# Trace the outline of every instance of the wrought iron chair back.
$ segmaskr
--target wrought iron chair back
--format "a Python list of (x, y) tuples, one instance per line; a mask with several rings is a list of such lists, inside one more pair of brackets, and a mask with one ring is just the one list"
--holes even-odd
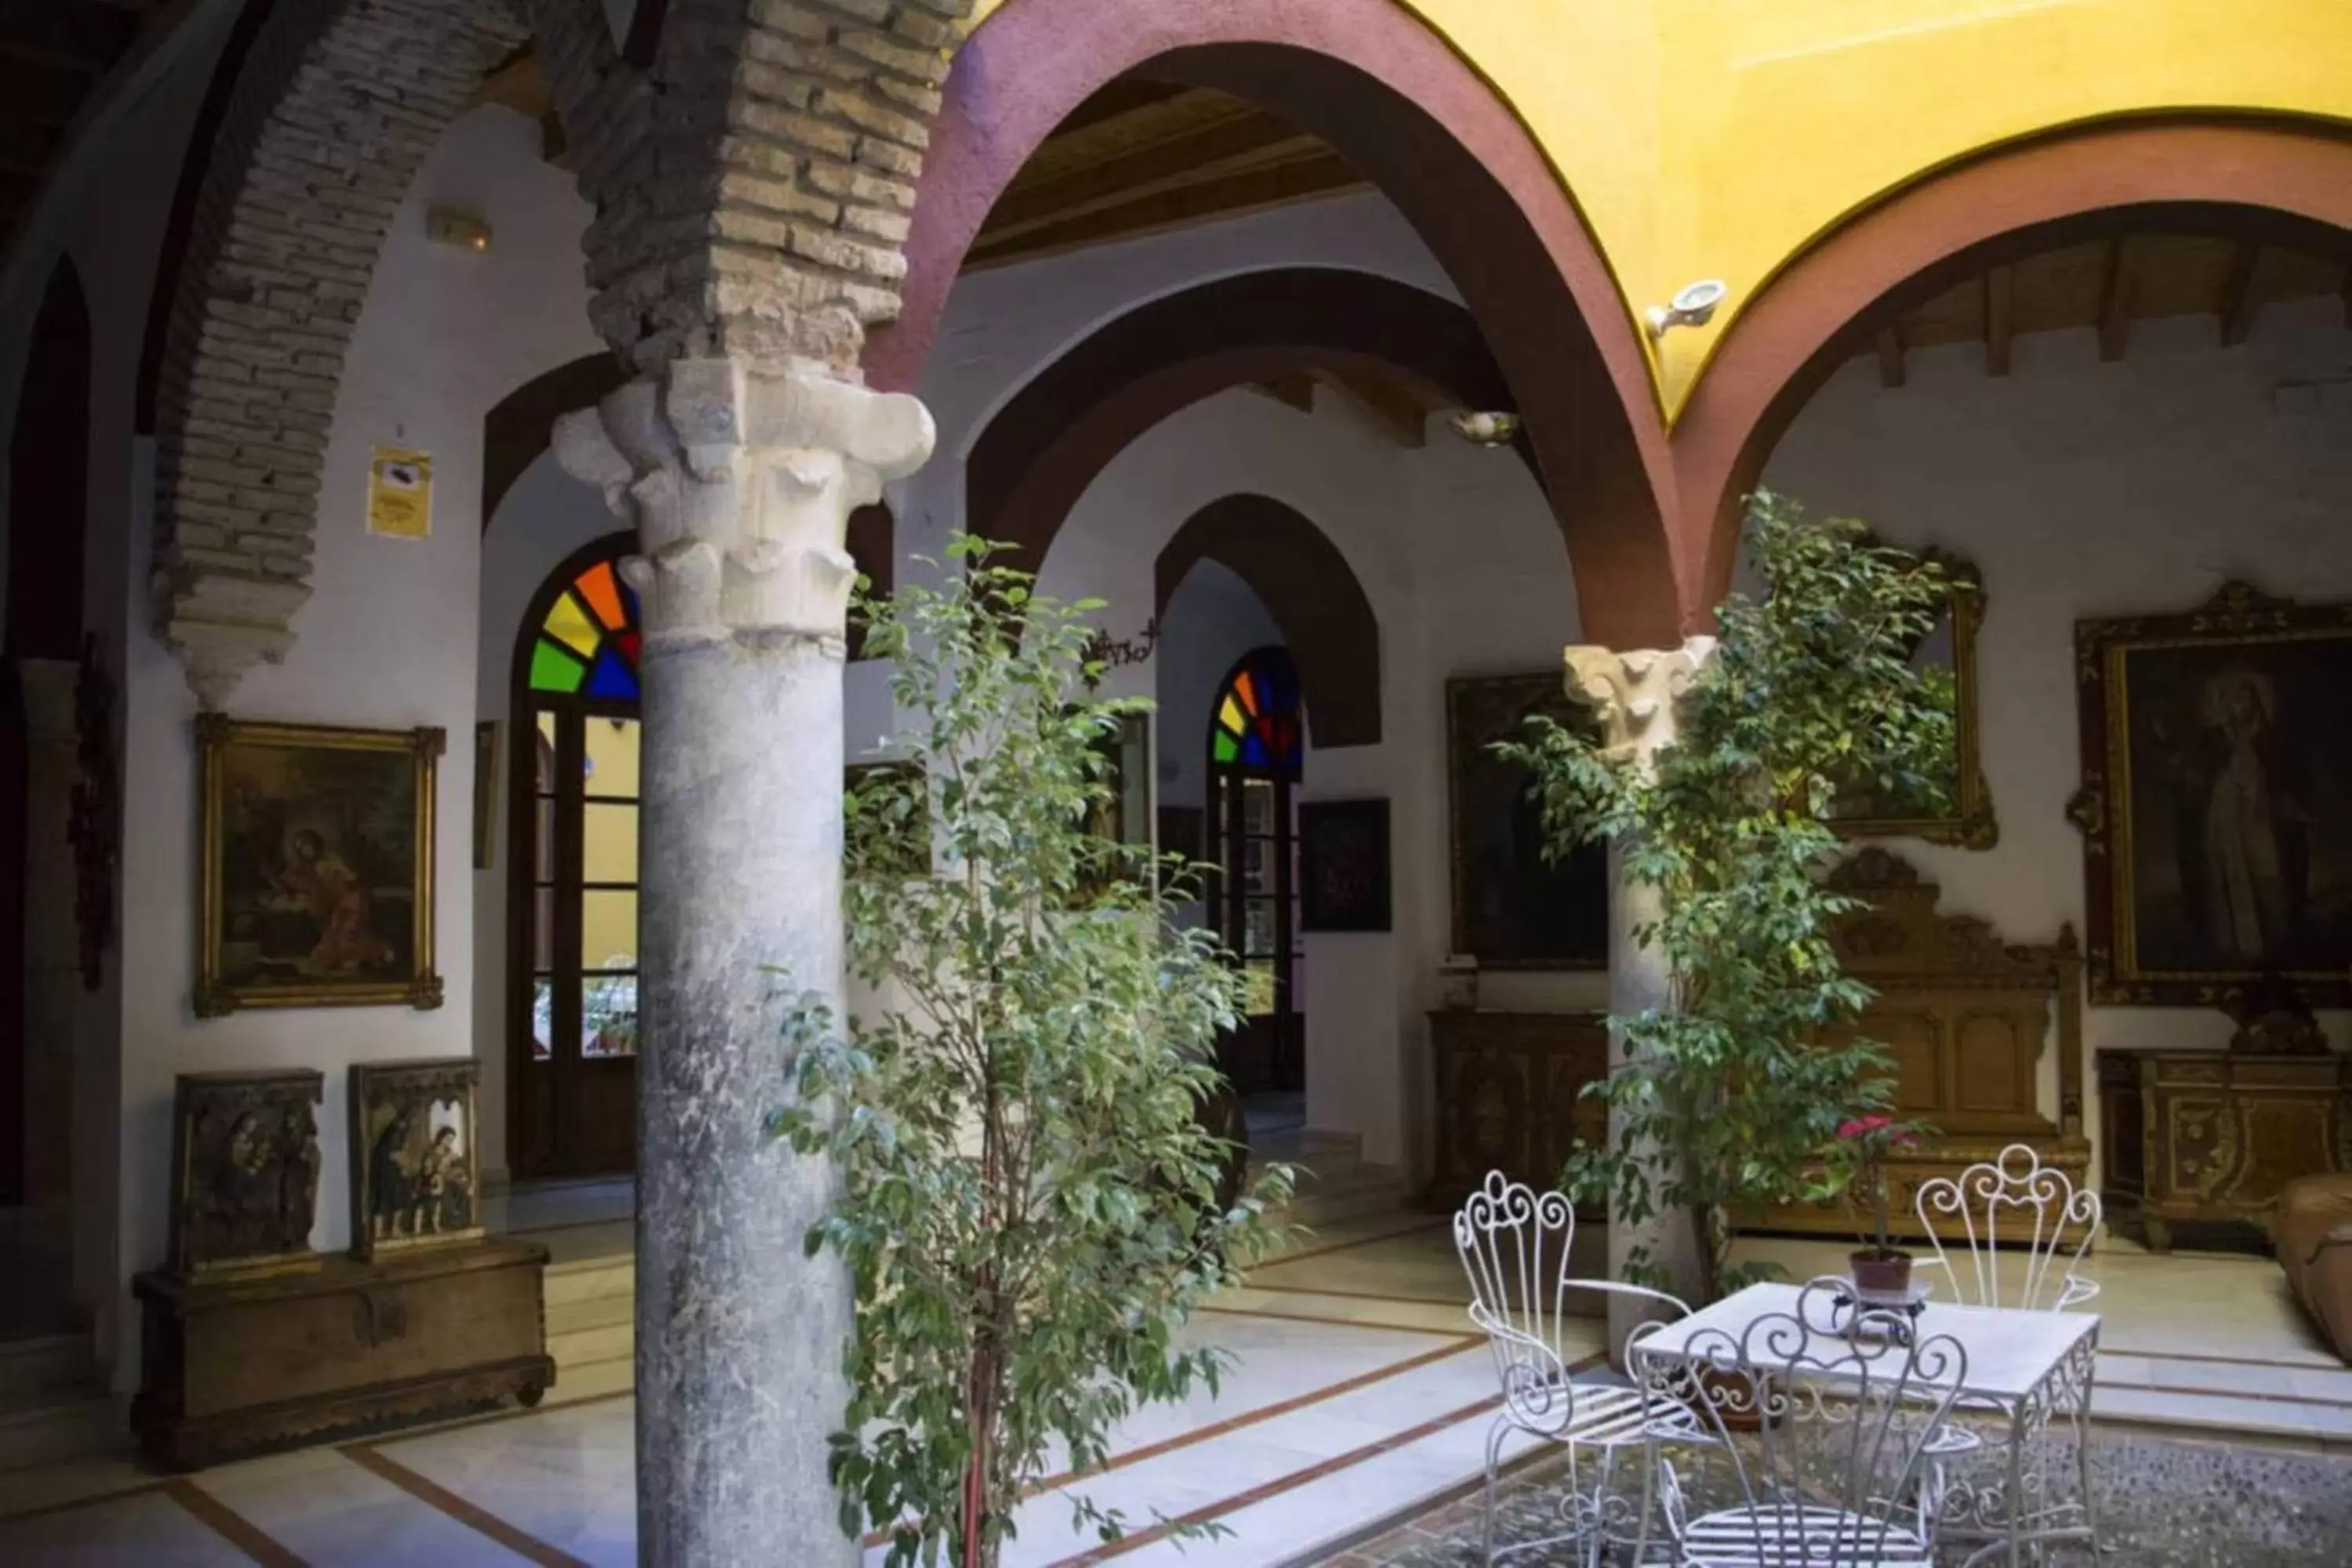
[(1684, 1402), (1721, 1457), (1729, 1485), (1701, 1498), (1690, 1494), (1670, 1463), (1660, 1466), (1661, 1504), (1682, 1562), (1795, 1568), (1853, 1568), (1885, 1563), (1924, 1563), (1926, 1529), (1917, 1500), (1927, 1467), (1927, 1442), (1955, 1407), (1967, 1375), (1966, 1349), (1949, 1334), (1914, 1338), (1907, 1314), (1853, 1307), (1833, 1281), (1807, 1286), (1792, 1313), (1761, 1315), (1739, 1331), (1704, 1330), (1676, 1350), (1636, 1341), (1629, 1350), (1635, 1375), (1654, 1400)]
[[(2099, 1285), (2079, 1271), (2103, 1215), (2099, 1196), (2087, 1188), (2077, 1189), (2062, 1170), (2043, 1164), (2034, 1148), (2020, 1142), (2007, 1147), (1992, 1161), (1969, 1165), (1956, 1177), (1936, 1177), (1919, 1184), (1914, 1205), (1936, 1255), (1928, 1266), (1940, 1270), (1957, 1304), (2064, 1310), (2097, 1295)], [(2068, 1244), (2067, 1230), (2079, 1226), (2080, 1240)], [(1965, 1265), (1953, 1255), (1964, 1247)]]
[(1507, 1418), (1525, 1430), (1549, 1435), (1565, 1431), (1573, 1420), (1574, 1391), (1560, 1335), (1573, 1284), (1567, 1271), (1576, 1226), (1572, 1204), (1563, 1193), (1536, 1191), (1495, 1171), (1465, 1202), (1453, 1219), (1454, 1239), (1471, 1289), (1470, 1317), (1486, 1337), (1496, 1364)]

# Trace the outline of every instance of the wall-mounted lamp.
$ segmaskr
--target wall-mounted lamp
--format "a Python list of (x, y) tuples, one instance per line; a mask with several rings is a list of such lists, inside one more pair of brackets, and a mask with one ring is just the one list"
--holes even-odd
[(1516, 437), (1520, 426), (1519, 416), (1514, 413), (1503, 411), (1465, 411), (1453, 413), (1449, 422), (1457, 435), (1471, 444), (1484, 447), (1494, 447), (1509, 444)]
[(1675, 326), (1701, 326), (1710, 321), (1717, 308), (1727, 294), (1727, 287), (1719, 280), (1709, 279), (1690, 284), (1676, 292), (1669, 306), (1649, 308), (1646, 317), (1651, 335), (1656, 339)]
[(492, 233), (491, 225), (477, 215), (454, 207), (435, 207), (426, 216), (426, 235), (431, 241), (478, 253), (485, 253), (490, 247)]

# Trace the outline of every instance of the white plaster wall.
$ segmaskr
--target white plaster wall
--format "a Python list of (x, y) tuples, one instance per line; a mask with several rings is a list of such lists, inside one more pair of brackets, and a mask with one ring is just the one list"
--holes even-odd
[[(204, 1022), (191, 1016), (194, 882), (193, 703), (177, 664), (143, 629), (131, 635), (126, 710), (131, 891), (125, 909), (121, 1226), (121, 1271), (153, 1266), (163, 1251), (169, 1110), (174, 1074), (215, 1068), (309, 1066), (325, 1072), (316, 1247), (334, 1251), (349, 1241), (344, 1075), (359, 1060), (475, 1054), (470, 808), (482, 554), (479, 503), (482, 417), (513, 386), (600, 346), (588, 328), (577, 240), (588, 215), (566, 174), (540, 162), (536, 125), (503, 109), (481, 109), (454, 123), (425, 166), (384, 247), (348, 356), (324, 472), (311, 598), (294, 623), (299, 639), (285, 663), (249, 675), (231, 705), (236, 717), (447, 731), (437, 798), (436, 963), (446, 984), (446, 1005), (430, 1012), (384, 1008), (255, 1012)], [(376, 444), (417, 447), (434, 457), (433, 536), (420, 542), (373, 537), (364, 531), (364, 495), (370, 451)], [(426, 208), (445, 202), (473, 208), (492, 222), (497, 238), (486, 256), (431, 245), (423, 236)], [(483, 1110), (486, 1152), (498, 1148), (504, 1123), (492, 1071)], [(117, 1384), (131, 1376), (136, 1346), (121, 1334)], [(143, 531), (133, 584), (145, 578)]]
[[(2136, 323), (2125, 359), (2101, 363), (2089, 330), (2021, 337), (2009, 378), (1989, 378), (1974, 344), (1912, 353), (1904, 388), (1883, 388), (1873, 360), (1843, 368), (1801, 415), (1769, 464), (1764, 482), (1820, 510), (1865, 517), (1900, 544), (1945, 546), (1974, 560), (1984, 574), (1988, 610), (1980, 645), (1983, 757), (2001, 833), (1997, 848), (1979, 853), (1906, 843), (1895, 847), (1942, 883), (1947, 909), (1985, 917), (2011, 941), (2049, 942), (2065, 921), (2084, 929), (2083, 841), (2063, 813), (2081, 779), (2071, 637), (2077, 618), (2188, 610), (2233, 577), (2305, 602), (2352, 599), (2352, 341), (2333, 301), (2270, 308), (2248, 344), (2221, 349), (2211, 317)], [(2087, 1110), (2097, 1142), (2095, 1058), (2101, 1046), (2219, 1047), (2231, 1027), (2219, 1012), (2180, 1008), (2091, 1008), (2085, 1027)], [(2340, 1049), (2352, 1038), (2352, 1016), (2323, 1019)], [(2044, 1058), (2043, 1104), (2055, 1107), (2054, 1060)]]

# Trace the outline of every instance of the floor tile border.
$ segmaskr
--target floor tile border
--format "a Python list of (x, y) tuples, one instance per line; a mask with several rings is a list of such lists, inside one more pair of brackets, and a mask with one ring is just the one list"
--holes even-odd
[(2302, 1405), (2337, 1410), (2352, 1409), (2352, 1401), (2262, 1392), (2208, 1389), (2098, 1378), (2093, 1384), (2095, 1400), (2097, 1392), (2110, 1389), (2172, 1395), (2193, 1399), (2224, 1399), (2260, 1403)]
[(308, 1561), (288, 1548), (215, 1494), (206, 1491), (192, 1479), (182, 1478), (167, 1481), (155, 1489), (264, 1568), (310, 1568)]
[[(1166, 1539), (1185, 1527), (1213, 1522), (1228, 1515), (1283, 1495), (1475, 1418), (1503, 1405), (1503, 1396), (1498, 1394), (1472, 1403), (1383, 1438), (1320, 1461), (1119, 1540), (1055, 1562), (1051, 1568), (1090, 1568)], [(1605, 1352), (1596, 1352), (1570, 1365), (1570, 1373), (1590, 1369), (1605, 1362)]]
[(384, 1455), (369, 1443), (345, 1445), (338, 1449), (346, 1458), (403, 1491), (513, 1552), (544, 1568), (592, 1568), (589, 1564), (520, 1530), (458, 1494), (445, 1488)]
[(0, 1510), (0, 1524), (7, 1524), (130, 1500), (148, 1494), (165, 1490), (185, 1478), (163, 1477), (149, 1477), (131, 1482), (86, 1494), (53, 1500), (14, 1510)]
[(2340, 1362), (2331, 1364), (2282, 1362), (2264, 1358), (2242, 1357), (2181, 1352), (2137, 1350), (2120, 1345), (2103, 1345), (2097, 1353), (2135, 1359), (2198, 1362), (2221, 1365), (2260, 1367), (2289, 1372), (2315, 1373), (2352, 1372), (2352, 1365)]

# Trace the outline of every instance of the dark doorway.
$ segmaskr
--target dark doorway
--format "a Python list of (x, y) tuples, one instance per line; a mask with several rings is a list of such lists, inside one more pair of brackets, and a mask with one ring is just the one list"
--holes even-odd
[(1305, 1089), (1304, 1020), (1298, 1009), (1299, 943), (1294, 792), (1299, 779), (1304, 731), (1297, 677), (1287, 648), (1262, 647), (1244, 657), (1229, 674), (1213, 705), (1208, 740), (1208, 860), (1219, 868), (1213, 917), (1222, 940), (1241, 963), (1249, 984), (1247, 1017), (1221, 1048), (1222, 1065), (1246, 1103), (1263, 1096), (1300, 1093)]

